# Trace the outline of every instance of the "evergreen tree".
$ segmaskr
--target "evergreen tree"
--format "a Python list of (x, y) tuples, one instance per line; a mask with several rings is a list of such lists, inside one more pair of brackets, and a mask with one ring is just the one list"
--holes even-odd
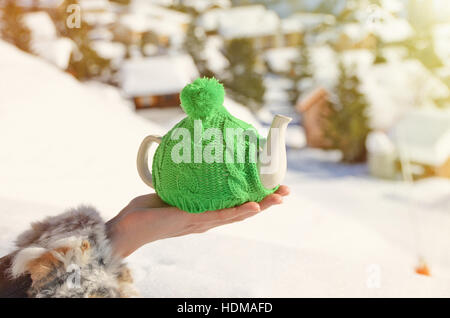
[(379, 64), (386, 63), (387, 61), (383, 54), (383, 52), (382, 50), (384, 46), (380, 37), (376, 36), (378, 37), (375, 37), (376, 44), (375, 47), (375, 57), (374, 64)]
[(81, 23), (80, 27), (69, 27), (67, 23), (69, 16), (74, 13), (67, 12), (68, 5), (78, 4), (77, 0), (65, 0), (56, 11), (51, 14), (58, 31), (61, 36), (67, 37), (74, 41), (77, 47), (69, 63), (68, 71), (80, 80), (85, 80), (103, 75), (107, 72), (109, 72), (110, 60), (100, 57), (95, 50), (91, 48), (91, 41), (88, 35), (90, 28), (86, 23)]
[(311, 70), (309, 50), (306, 44), (303, 42), (298, 51), (298, 57), (292, 61), (291, 66), (291, 73), (289, 77), (292, 79), (292, 88), (289, 92), (289, 97), (291, 104), (295, 106), (302, 92), (299, 87), (301, 83), (308, 79), (312, 79), (313, 75)]
[(228, 76), (224, 81), (225, 85), (236, 100), (254, 110), (260, 108), (264, 99), (265, 88), (262, 74), (257, 71), (257, 56), (251, 40), (242, 38), (243, 39), (233, 39), (226, 44), (225, 55), (229, 62), (229, 66), (227, 70)]
[(184, 45), (185, 50), (190, 54), (194, 61), (201, 76), (212, 77), (215, 75), (208, 69), (207, 62), (204, 56), (204, 53), (206, 36), (202, 29), (197, 26), (197, 14), (192, 12), (192, 18), (187, 30)]
[(370, 131), (368, 122), (367, 111), (368, 105), (364, 95), (359, 91), (360, 82), (356, 74), (353, 72), (349, 75), (342, 62), (339, 64), (340, 76), (336, 89), (336, 100), (330, 108), (330, 112), (327, 115), (327, 126), (326, 135), (329, 139), (333, 148), (341, 150), (342, 154), (342, 161), (351, 163), (364, 161), (366, 158), (366, 150), (365, 143), (367, 135)]
[(2, 2), (2, 11), (1, 36), (4, 40), (14, 45), (20, 49), (29, 52), (30, 50), (30, 46), (31, 34), (30, 30), (26, 27), (22, 21), (23, 16), (23, 12), (21, 8), (15, 4), (15, 0), (6, 0)]

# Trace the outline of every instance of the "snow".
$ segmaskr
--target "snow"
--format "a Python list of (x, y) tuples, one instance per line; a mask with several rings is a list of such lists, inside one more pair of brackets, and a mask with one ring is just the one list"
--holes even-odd
[(450, 157), (450, 112), (442, 110), (434, 109), (425, 109), (417, 110), (409, 113), (396, 124), (393, 129), (394, 140), (400, 153), (406, 155), (408, 160), (417, 163), (422, 163), (434, 166), (439, 166), (445, 163)]
[(144, 15), (149, 19), (156, 19), (170, 21), (168, 22), (179, 24), (186, 24), (184, 25), (190, 24), (191, 18), (188, 14), (181, 12), (165, 8), (161, 6), (157, 5), (151, 3), (146, 0), (133, 0), (130, 5), (129, 10), (131, 12), (134, 14)]
[(280, 48), (276, 48), (270, 49), (265, 52), (264, 57), (267, 63), (271, 70), (281, 73), (285, 72), (289, 72), (291, 68), (291, 63), (298, 57), (299, 53), (299, 49), (292, 47), (284, 47)]
[(53, 64), (62, 69), (67, 69), (71, 55), (75, 47), (74, 42), (68, 38), (58, 38), (55, 26), (49, 15), (45, 12), (32, 12), (24, 15), (24, 23), (31, 31), (31, 48), (33, 52)]
[(283, 27), (287, 29), (300, 27), (300, 30), (309, 31), (313, 30), (317, 27), (321, 25), (332, 25), (336, 23), (336, 19), (333, 15), (316, 13), (299, 12), (293, 14), (287, 18), (282, 20)]
[(368, 26), (368, 30), (376, 35), (385, 43), (391, 43), (404, 41), (408, 39), (413, 36), (414, 32), (413, 28), (407, 20), (401, 18), (397, 18), (392, 15), (384, 15), (382, 21), (369, 24)]
[(214, 9), (207, 12), (200, 17), (199, 21), (199, 25), (207, 31), (217, 30), (219, 34), (228, 39), (243, 37), (253, 37), (271, 35), (277, 34), (280, 23), (280, 19), (275, 12), (268, 10), (262, 5), (252, 5), (246, 6), (233, 7), (229, 9)]
[(74, 42), (70, 39), (65, 37), (47, 41), (37, 41), (34, 43), (32, 43), (32, 50), (38, 55), (51, 63), (55, 65), (59, 68), (64, 70), (68, 67), (72, 53), (76, 46)]
[(188, 54), (179, 54), (170, 56), (158, 56), (141, 59), (132, 59), (124, 62), (121, 72), (121, 78), (122, 88), (125, 94), (129, 97), (171, 94), (180, 92), (183, 87), (194, 79), (198, 77), (198, 72), (192, 59)]
[(386, 129), (390, 127), (404, 114), (411, 109), (428, 105), (431, 99), (445, 98), (449, 96), (449, 91), (447, 86), (427, 70), (421, 62), (417, 60), (406, 60), (404, 61), (394, 61), (384, 64), (374, 65), (366, 70), (366, 73), (361, 76), (362, 80), (362, 89), (366, 94), (367, 99), (371, 105), (370, 113), (373, 128)]
[(281, 29), (283, 34), (296, 33), (300, 33), (304, 31), (304, 22), (297, 18), (286, 18), (281, 20)]
[(16, 0), (17, 4), (21, 6), (28, 7), (35, 6), (35, 5), (40, 8), (53, 9), (58, 7), (62, 4), (64, 0)]
[(441, 59), (444, 64), (450, 65), (450, 23), (445, 24), (439, 24), (435, 26), (433, 32), (435, 45), (435, 49), (437, 54)]
[(89, 38), (92, 40), (112, 41), (114, 37), (113, 33), (111, 31), (104, 27), (98, 27), (91, 30), (88, 33)]
[(394, 152), (395, 152), (395, 147), (393, 143), (389, 138), (388, 135), (383, 132), (379, 131), (375, 131), (368, 134), (366, 141), (366, 145), (368, 152), (375, 154), (390, 154)]
[(126, 14), (122, 15), (119, 21), (119, 23), (131, 30), (137, 32), (144, 32), (149, 30), (147, 18), (143, 15), (129, 13), (131, 14)]
[(370, 106), (369, 112), (372, 129), (387, 130), (406, 112), (417, 107), (423, 107), (430, 104), (432, 99), (449, 98), (449, 88), (438, 78), (429, 71), (420, 61), (413, 59), (401, 60), (402, 50), (390, 49), (387, 55), (387, 63), (373, 64), (374, 57), (372, 52), (364, 49), (348, 50), (339, 55), (330, 46), (315, 46), (310, 48), (311, 61), (314, 75), (315, 84), (333, 91), (339, 78), (338, 62), (340, 57), (346, 67), (355, 67), (361, 82), (361, 91), (365, 94)]
[(33, 39), (43, 39), (47, 40), (56, 38), (56, 28), (53, 22), (50, 17), (46, 12), (41, 11), (37, 12), (28, 13), (23, 16), (23, 21), (27, 28), (31, 31)]
[(229, 66), (229, 62), (222, 52), (223, 46), (223, 40), (218, 36), (210, 36), (206, 39), (203, 53), (207, 63), (208, 68), (216, 74), (220, 74), (225, 71), (225, 69)]
[(221, 8), (230, 8), (231, 6), (231, 1), (229, 0), (183, 0), (183, 5), (188, 7), (193, 8), (198, 12), (204, 12), (214, 7)]
[[(159, 123), (163, 123), (168, 128), (167, 130), (187, 116), (182, 109), (173, 107), (169, 109), (157, 108), (140, 110), (138, 114), (143, 117), (155, 122)], [(268, 130), (263, 129), (260, 123), (255, 119), (250, 110), (246, 107), (233, 100), (226, 96), (224, 101), (224, 105), (229, 112), (233, 115), (251, 124), (264, 136), (267, 134)], [(271, 119), (274, 117), (272, 115)]]
[(136, 32), (144, 32), (151, 31), (158, 35), (169, 36), (171, 44), (181, 45), (185, 37), (185, 29), (192, 19), (188, 14), (169, 9), (144, 1), (139, 1), (135, 0), (130, 4), (129, 13), (123, 14), (119, 20), (121, 24), (127, 28)]
[[(91, 202), (104, 211), (112, 211), (117, 207), (109, 198), (114, 197), (124, 204), (136, 193), (144, 193), (149, 190), (138, 180), (135, 165), (135, 152), (141, 140), (150, 133), (160, 134), (164, 131), (158, 125), (136, 117), (132, 111), (132, 106), (122, 99), (116, 89), (108, 88), (102, 89), (82, 86), (72, 77), (30, 55), (26, 55), (1, 41), (0, 43), (1, 58), (0, 67), (2, 69), (0, 82), (8, 85), (1, 85), (0, 104), (1, 121), (0, 126), (0, 143), (4, 145), (0, 151), (0, 178), (3, 182), (0, 186), (0, 196), (65, 207), (77, 205), (83, 202)], [(102, 200), (98, 201), (94, 199), (100, 193), (106, 194)], [(118, 184), (123, 182), (127, 185), (125, 190)]]
[(105, 12), (100, 11), (102, 12), (83, 12), (82, 16), (83, 20), (87, 22), (88, 24), (98, 26), (106, 26), (111, 25), (117, 21), (117, 17), (115, 13), (110, 11), (103, 11)]
[(92, 48), (102, 57), (107, 59), (118, 60), (122, 59), (125, 57), (126, 53), (126, 49), (125, 45), (119, 42), (101, 41), (92, 41)]
[(359, 23), (348, 23), (342, 26), (342, 33), (346, 35), (354, 42), (358, 42), (364, 40), (368, 35), (368, 34), (364, 27)]
[[(142, 248), (128, 258), (138, 288), (143, 296), (152, 297), (301, 297), (450, 297), (450, 256), (449, 251), (450, 203), (450, 181), (443, 179), (430, 179), (411, 184), (379, 180), (368, 177), (365, 165), (346, 165), (338, 163), (339, 153), (307, 149), (298, 150), (288, 149), (289, 169), (285, 183), (290, 185), (292, 192), (285, 202), (243, 222), (225, 226), (200, 235), (187, 236), (155, 242)], [(115, 88), (96, 83), (81, 84), (69, 75), (0, 41), (0, 82), (8, 85), (0, 85), (0, 178), (0, 255), (11, 252), (14, 238), (34, 221), (81, 203), (90, 203), (99, 209), (106, 220), (112, 217), (132, 198), (150, 191), (139, 179), (135, 167), (135, 155), (140, 142), (147, 134), (162, 134), (171, 128), (172, 122), (146, 120), (132, 111), (132, 105), (122, 98)], [(414, 275), (418, 252), (424, 256), (431, 267), (432, 277)], [(243, 118), (244, 109), (236, 108), (236, 116)]]
[(109, 9), (109, 1), (107, 0), (78, 0), (78, 2), (82, 10), (82, 11), (87, 12), (104, 11)]

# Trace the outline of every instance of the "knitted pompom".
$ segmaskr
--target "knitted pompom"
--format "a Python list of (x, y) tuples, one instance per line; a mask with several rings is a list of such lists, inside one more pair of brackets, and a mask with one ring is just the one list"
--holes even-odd
[(207, 117), (216, 112), (219, 108), (223, 107), (224, 98), (225, 92), (222, 84), (214, 78), (205, 78), (197, 78), (194, 82), (184, 87), (180, 95), (181, 105), (185, 112), (191, 117), (198, 119)]

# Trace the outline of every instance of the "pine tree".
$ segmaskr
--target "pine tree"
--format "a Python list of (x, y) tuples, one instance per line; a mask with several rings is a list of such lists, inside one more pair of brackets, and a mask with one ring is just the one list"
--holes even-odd
[(229, 62), (228, 73), (228, 77), (224, 81), (225, 85), (236, 100), (246, 105), (253, 110), (260, 108), (263, 102), (265, 90), (262, 73), (261, 75), (257, 70), (257, 56), (251, 40), (242, 38), (243, 39), (234, 39), (226, 44), (225, 55)]
[(336, 100), (330, 108), (330, 112), (327, 115), (327, 126), (326, 135), (329, 139), (333, 148), (341, 150), (342, 154), (342, 161), (350, 163), (364, 161), (366, 158), (366, 150), (365, 143), (367, 135), (370, 131), (369, 126), (369, 121), (367, 115), (367, 111), (368, 105), (364, 95), (359, 91), (360, 82), (354, 71), (349, 74), (341, 61), (339, 66), (340, 72), (340, 77), (336, 89)]
[(85, 23), (81, 23), (80, 27), (68, 27), (67, 23), (68, 18), (71, 13), (66, 11), (69, 5), (78, 4), (77, 0), (65, 0), (56, 11), (51, 14), (58, 31), (61, 36), (67, 37), (74, 41), (77, 47), (76, 52), (73, 53), (69, 64), (68, 71), (80, 80), (86, 80), (91, 78), (98, 77), (108, 71), (109, 73), (110, 60), (100, 57), (95, 50), (91, 48), (91, 41), (88, 34), (90, 27)]
[(21, 8), (15, 4), (15, 0), (7, 0), (3, 2), (2, 14), (1, 33), (1, 37), (6, 41), (14, 45), (20, 49), (24, 51), (30, 52), (30, 46), (31, 34), (30, 30), (26, 27), (22, 21), (23, 16), (23, 12)]
[(376, 43), (375, 48), (375, 55), (374, 64), (382, 64), (387, 62), (386, 58), (384, 57), (383, 50), (384, 45), (380, 37), (376, 36), (375, 39)]
[(213, 72), (209, 70), (204, 54), (206, 36), (202, 30), (197, 26), (197, 16), (198, 16), (195, 12), (191, 12), (192, 14), (192, 18), (187, 30), (184, 45), (185, 50), (190, 54), (194, 61), (201, 76), (211, 77), (214, 76)]
[(298, 57), (292, 61), (291, 66), (291, 73), (289, 76), (292, 80), (292, 88), (289, 92), (289, 97), (291, 104), (295, 106), (302, 92), (299, 86), (305, 80), (314, 78), (311, 70), (309, 49), (304, 42), (298, 49)]

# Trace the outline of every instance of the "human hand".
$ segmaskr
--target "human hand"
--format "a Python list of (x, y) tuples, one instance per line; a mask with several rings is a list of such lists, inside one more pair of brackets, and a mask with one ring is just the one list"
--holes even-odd
[(107, 222), (107, 232), (113, 246), (114, 252), (121, 257), (126, 257), (142, 246), (153, 241), (196, 233), (202, 233), (219, 226), (240, 221), (252, 216), (274, 205), (282, 203), (282, 198), (288, 195), (290, 190), (287, 186), (280, 186), (278, 190), (273, 194), (267, 196), (260, 203), (252, 202), (248, 202), (236, 207), (197, 214), (188, 213), (177, 208), (168, 205), (161, 200), (156, 193), (137, 197), (130, 202), (116, 217)]

